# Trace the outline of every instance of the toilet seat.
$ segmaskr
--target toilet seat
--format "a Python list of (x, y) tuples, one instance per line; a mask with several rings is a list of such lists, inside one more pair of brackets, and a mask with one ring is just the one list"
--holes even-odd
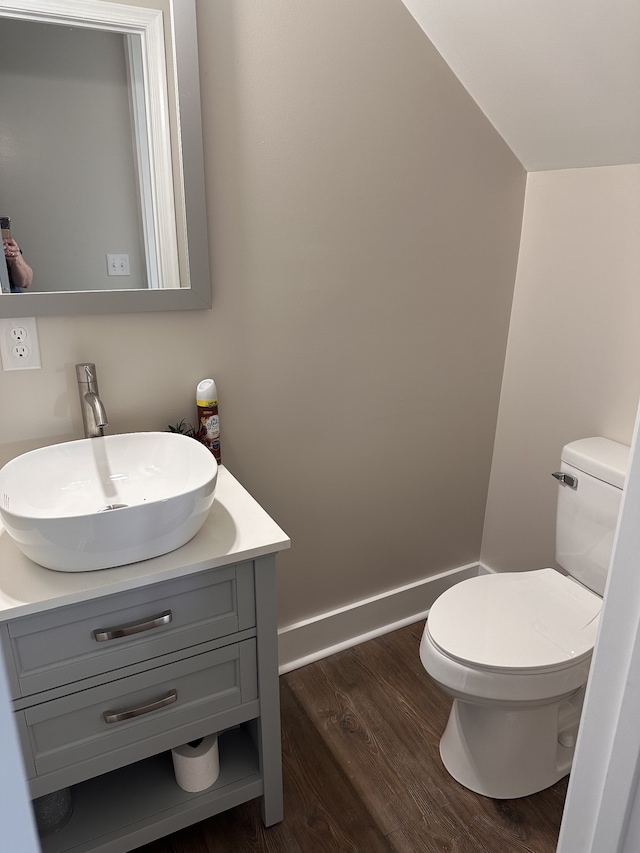
[(446, 657), (464, 666), (497, 672), (542, 672), (571, 667), (592, 656), (603, 599), (571, 579), (550, 568), (519, 573), (488, 574), (466, 580), (450, 588), (438, 598), (431, 608), (426, 626), (431, 642)]

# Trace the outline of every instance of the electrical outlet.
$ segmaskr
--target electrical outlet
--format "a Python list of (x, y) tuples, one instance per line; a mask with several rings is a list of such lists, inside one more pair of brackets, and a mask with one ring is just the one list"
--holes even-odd
[(36, 369), (41, 368), (41, 362), (36, 318), (14, 318), (0, 320), (0, 353), (2, 361), (3, 371), (23, 369)]
[(11, 340), (18, 343), (22, 342), (26, 339), (27, 335), (27, 331), (24, 327), (20, 325), (16, 325), (12, 324), (9, 333)]

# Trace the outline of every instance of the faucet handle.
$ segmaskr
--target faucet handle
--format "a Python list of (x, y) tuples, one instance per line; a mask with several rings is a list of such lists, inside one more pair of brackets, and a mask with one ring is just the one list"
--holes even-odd
[(81, 363), (76, 365), (76, 373), (77, 381), (90, 383), (96, 380), (95, 363)]

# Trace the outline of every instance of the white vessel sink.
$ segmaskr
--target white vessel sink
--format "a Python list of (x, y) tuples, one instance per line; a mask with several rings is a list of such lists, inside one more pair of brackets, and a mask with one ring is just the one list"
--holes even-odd
[(147, 559), (175, 550), (193, 537), (204, 523), (213, 502), (217, 476), (217, 463), (210, 451), (194, 439), (175, 433), (148, 432), (113, 435), (58, 444), (28, 452), (7, 463), (0, 471), (0, 513), (5, 529), (25, 555), (41, 565), (58, 571), (73, 572), (102, 569)]

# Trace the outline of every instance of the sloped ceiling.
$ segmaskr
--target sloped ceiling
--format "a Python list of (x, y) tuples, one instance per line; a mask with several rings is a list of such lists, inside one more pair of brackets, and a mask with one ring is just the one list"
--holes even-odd
[(640, 0), (402, 0), (449, 66), (528, 171), (636, 163), (640, 162)]

